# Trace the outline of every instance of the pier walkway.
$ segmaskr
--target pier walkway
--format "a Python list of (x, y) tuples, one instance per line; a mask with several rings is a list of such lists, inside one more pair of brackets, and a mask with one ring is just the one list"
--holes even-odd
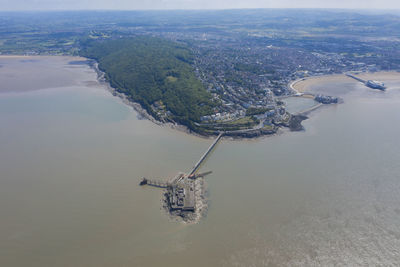
[(311, 107), (301, 111), (295, 113), (292, 115), (305, 115), (310, 112), (322, 106), (323, 104), (321, 103), (319, 103)]
[(146, 178), (143, 178), (140, 184), (141, 185), (146, 185), (154, 187), (163, 188), (167, 188), (168, 184), (169, 183), (158, 180), (150, 180)]
[(366, 84), (367, 81), (366, 81), (351, 74), (348, 73), (345, 75), (356, 80), (362, 83)]
[(172, 185), (180, 182), (188, 178), (195, 179), (199, 177), (203, 177), (211, 173), (211, 171), (210, 171), (203, 173), (195, 174), (196, 172), (207, 157), (216, 145), (220, 140), (224, 134), (224, 132), (221, 132), (202, 156), (192, 169), (189, 174), (181, 173), (179, 174), (175, 177), (166, 182), (158, 180), (151, 180), (144, 177), (142, 179), (139, 185), (143, 186), (146, 185), (159, 188), (167, 188)]
[(200, 159), (195, 165), (189, 174), (190, 175), (194, 174), (197, 171), (201, 164), (206, 158), (213, 149), (215, 146), (220, 140), (224, 133), (222, 131), (215, 140), (210, 146), (207, 150), (202, 156)]

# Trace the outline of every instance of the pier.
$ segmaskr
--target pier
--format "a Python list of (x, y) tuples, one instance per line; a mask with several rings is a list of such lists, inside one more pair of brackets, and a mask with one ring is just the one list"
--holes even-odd
[(367, 81), (357, 77), (351, 74), (347, 73), (346, 75), (349, 77), (354, 79), (358, 81), (363, 83), (366, 86), (373, 89), (377, 89), (383, 91), (386, 89), (385, 84), (383, 82), (374, 80), (367, 80)]
[(159, 188), (167, 188), (168, 184), (169, 183), (158, 180), (150, 180), (144, 177), (143, 177), (141, 182), (140, 183), (141, 186), (146, 185)]
[(364, 84), (368, 83), (367, 82), (367, 81), (357, 77), (351, 74), (347, 73), (346, 72), (346, 76), (347, 76), (356, 80)]
[(169, 213), (171, 215), (178, 218), (178, 217), (188, 222), (196, 222), (201, 216), (205, 206), (207, 205), (206, 201), (204, 183), (200, 178), (210, 174), (211, 171), (200, 173), (196, 173), (201, 165), (225, 133), (221, 131), (217, 137), (202, 156), (189, 173), (180, 173), (173, 178), (166, 181), (152, 180), (143, 177), (139, 184), (141, 187), (146, 185), (163, 189), (163, 206)]
[(321, 103), (319, 103), (311, 107), (306, 109), (293, 114), (294, 115), (305, 115), (318, 108), (322, 106), (323, 104)]
[[(201, 214), (205, 201), (204, 203), (205, 195), (204, 197), (205, 190), (202, 181), (197, 178), (203, 177), (211, 173), (211, 171), (200, 173), (196, 173), (201, 165), (220, 140), (224, 133), (220, 132), (216, 139), (213, 142), (188, 174), (181, 174), (177, 176), (171, 182), (167, 184), (167, 189), (165, 195), (165, 202), (170, 214), (180, 217), (188, 221), (195, 221)], [(196, 191), (201, 194), (195, 193)]]
[(198, 169), (203, 161), (206, 159), (209, 154), (213, 149), (218, 142), (219, 142), (222, 137), (224, 133), (222, 131), (215, 140), (210, 146), (195, 165), (189, 174), (189, 176), (194, 174)]
[(196, 172), (216, 145), (220, 140), (224, 134), (222, 131), (213, 142), (188, 174), (182, 173), (179, 174), (175, 177), (166, 182), (159, 180), (148, 179), (144, 177), (141, 180), (139, 185), (143, 186), (146, 185), (159, 188), (168, 188), (169, 185), (175, 184), (183, 181), (189, 178), (194, 179), (208, 175), (213, 172), (210, 171), (202, 173), (196, 174)]

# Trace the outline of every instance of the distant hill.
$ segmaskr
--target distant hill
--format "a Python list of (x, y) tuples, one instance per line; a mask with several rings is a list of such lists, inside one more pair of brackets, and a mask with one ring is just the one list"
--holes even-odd
[[(196, 77), (192, 66), (193, 60), (192, 52), (184, 45), (163, 39), (145, 36), (119, 39), (113, 40), (90, 40), (83, 43), (83, 48), (80, 53), (83, 56), (94, 59), (99, 63), (99, 68), (106, 73), (106, 77), (110, 83), (116, 90), (125, 94), (133, 101), (138, 103), (157, 119), (160, 119), (160, 113), (168, 118), (193, 128), (193, 122), (198, 122), (201, 116), (211, 114), (215, 105), (210, 94)], [(157, 107), (162, 107), (154, 109), (155, 102)]]

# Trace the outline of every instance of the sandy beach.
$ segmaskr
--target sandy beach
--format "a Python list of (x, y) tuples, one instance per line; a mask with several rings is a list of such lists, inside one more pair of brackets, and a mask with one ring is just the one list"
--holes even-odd
[(293, 88), (300, 93), (305, 93), (309, 91), (312, 86), (323, 83), (342, 82), (343, 80), (347, 80), (352, 81), (352, 79), (343, 74), (336, 74), (332, 75), (329, 75), (317, 76), (306, 78), (293, 82), (292, 85)]
[[(291, 83), (292, 88), (301, 93), (306, 93), (312, 91), (313, 87), (317, 85), (331, 84), (336, 82), (339, 83), (343, 83), (352, 82), (356, 83), (358, 82), (344, 74), (335, 74), (331, 75), (326, 75), (310, 77), (295, 81)], [(385, 83), (398, 80), (400, 76), (400, 73), (395, 71), (383, 71), (385, 72), (365, 73), (355, 74), (362, 79), (367, 80), (379, 80), (385, 82)]]

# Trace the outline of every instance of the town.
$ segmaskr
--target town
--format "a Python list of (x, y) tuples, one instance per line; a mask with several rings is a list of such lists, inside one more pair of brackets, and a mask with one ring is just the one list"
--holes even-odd
[[(289, 85), (294, 81), (308, 77), (331, 74), (341, 74), (356, 71), (360, 72), (391, 71), (400, 70), (400, 43), (397, 37), (400, 33), (399, 28), (394, 26), (399, 21), (396, 17), (380, 15), (331, 13), (322, 11), (316, 12), (305, 10), (282, 13), (269, 10), (243, 10), (241, 11), (193, 12), (172, 11), (168, 13), (157, 13), (157, 20), (147, 12), (121, 13), (113, 17), (102, 17), (103, 23), (101, 27), (94, 26), (102, 14), (84, 13), (72, 26), (63, 24), (63, 14), (59, 14), (59, 22), (54, 27), (54, 33), (44, 33), (39, 30), (47, 24), (46, 13), (41, 15), (30, 28), (25, 27), (24, 18), (7, 15), (13, 31), (26, 33), (18, 36), (10, 32), (9, 26), (0, 31), (1, 38), (0, 53), (4, 54), (51, 55), (67, 54), (80, 56), (88, 41), (93, 40), (100, 42), (110, 40), (148, 36), (169, 40), (179, 46), (185, 46), (191, 51), (193, 58), (180, 58), (185, 63), (189, 64), (196, 77), (209, 94), (212, 108), (203, 109), (198, 116), (193, 116), (193, 112), (183, 115), (171, 109), (171, 104), (151, 97), (140, 103), (156, 121), (186, 125), (189, 130), (205, 136), (216, 135), (223, 130), (229, 136), (250, 137), (275, 133), (281, 126), (297, 130), (302, 129), (297, 123), (306, 117), (297, 117), (287, 111), (283, 98), (298, 95)], [(319, 95), (314, 97), (316, 103), (329, 104), (337, 103), (339, 99)], [(178, 81), (179, 77), (165, 74), (169, 84)], [(378, 26), (383, 20), (387, 26), (384, 30)], [(202, 101), (193, 101), (202, 109)], [(180, 20), (175, 19), (173, 15), (181, 16)], [(340, 25), (336, 25), (336, 21), (344, 21)], [(181, 105), (185, 105), (187, 101), (180, 101)]]

